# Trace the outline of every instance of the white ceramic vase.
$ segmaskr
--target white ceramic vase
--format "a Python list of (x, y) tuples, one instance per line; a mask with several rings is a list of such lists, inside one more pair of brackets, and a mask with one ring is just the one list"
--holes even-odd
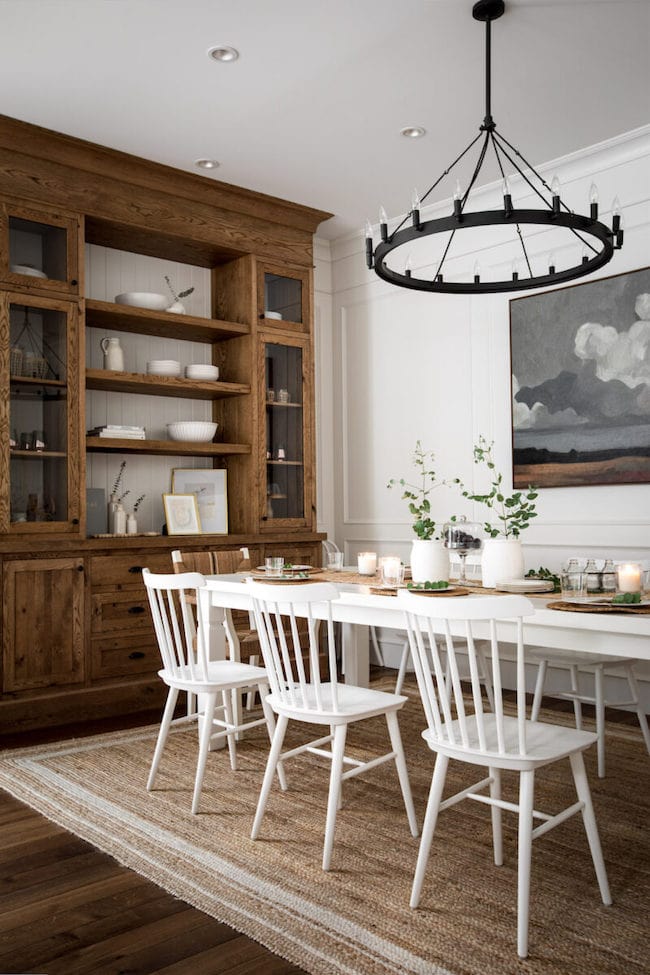
[(412, 541), (411, 560), (411, 573), (413, 582), (442, 581), (448, 581), (450, 574), (450, 563), (448, 550), (444, 546), (442, 541), (416, 539)]
[(178, 314), (186, 314), (186, 309), (182, 302), (176, 301), (167, 307), (166, 311)]
[(481, 559), (482, 585), (487, 588), (494, 588), (498, 582), (514, 579), (521, 579), (524, 574), (524, 562), (522, 546), (518, 538), (497, 537), (486, 539), (483, 544)]

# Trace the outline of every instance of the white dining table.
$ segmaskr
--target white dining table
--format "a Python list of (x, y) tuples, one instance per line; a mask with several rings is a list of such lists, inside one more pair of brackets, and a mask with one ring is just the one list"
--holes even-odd
[[(559, 598), (532, 596), (535, 613), (524, 620), (524, 638), (527, 645), (538, 647), (606, 654), (650, 661), (650, 615), (558, 611), (547, 608), (547, 604)], [(403, 610), (395, 596), (372, 593), (369, 586), (342, 583), (337, 585), (340, 597), (332, 602), (333, 620), (342, 624), (343, 663), (346, 682), (360, 686), (369, 686), (369, 630), (371, 626), (404, 630)], [(223, 622), (225, 609), (251, 610), (251, 604), (244, 575), (206, 576), (206, 584), (199, 594), (199, 611), (202, 625), (209, 636), (211, 653), (217, 657), (225, 655), (225, 636)], [(516, 643), (516, 621), (501, 621), (497, 628), (499, 640)], [(475, 637), (480, 639), (489, 637), (488, 623), (475, 627)], [(312, 609), (317, 618), (326, 619), (326, 606), (316, 604)], [(463, 636), (463, 629), (460, 623), (455, 635)], [(467, 599), (481, 599), (481, 595), (472, 593)]]

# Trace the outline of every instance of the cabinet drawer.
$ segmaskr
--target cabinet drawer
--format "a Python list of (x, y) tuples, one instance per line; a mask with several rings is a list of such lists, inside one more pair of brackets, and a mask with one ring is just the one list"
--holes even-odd
[(133, 634), (119, 633), (111, 637), (93, 638), (91, 646), (91, 675), (94, 680), (105, 678), (118, 678), (123, 676), (149, 674), (153, 675), (162, 667), (159, 651), (154, 635), (143, 631)]
[(94, 593), (91, 598), (91, 630), (93, 635), (118, 631), (126, 631), (135, 633), (143, 631), (154, 636), (153, 624), (147, 597), (144, 592), (132, 591), (127, 590), (108, 593)]
[(109, 588), (120, 589), (118, 588), (142, 585), (142, 568), (146, 567), (156, 573), (172, 573), (173, 569), (170, 553), (149, 553), (139, 552), (107, 556), (96, 556), (90, 559), (90, 571), (91, 585), (94, 590)]

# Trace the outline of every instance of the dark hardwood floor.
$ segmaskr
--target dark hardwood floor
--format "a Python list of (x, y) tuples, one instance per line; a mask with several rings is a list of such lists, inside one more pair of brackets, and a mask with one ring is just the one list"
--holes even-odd
[[(0, 974), (5, 975), (144, 975), (150, 973), (180, 975), (307, 975), (302, 971), (226, 925), (192, 907), (128, 869), (0, 790)], [(0, 737), (0, 748), (18, 747), (160, 721), (160, 713), (34, 732), (28, 735)]]

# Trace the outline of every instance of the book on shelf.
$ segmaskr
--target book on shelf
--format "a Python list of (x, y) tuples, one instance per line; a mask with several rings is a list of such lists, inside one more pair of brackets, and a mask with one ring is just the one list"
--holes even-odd
[(94, 428), (88, 431), (88, 436), (94, 436), (109, 439), (133, 439), (142, 440), (146, 439), (146, 433), (143, 427), (107, 425)]

